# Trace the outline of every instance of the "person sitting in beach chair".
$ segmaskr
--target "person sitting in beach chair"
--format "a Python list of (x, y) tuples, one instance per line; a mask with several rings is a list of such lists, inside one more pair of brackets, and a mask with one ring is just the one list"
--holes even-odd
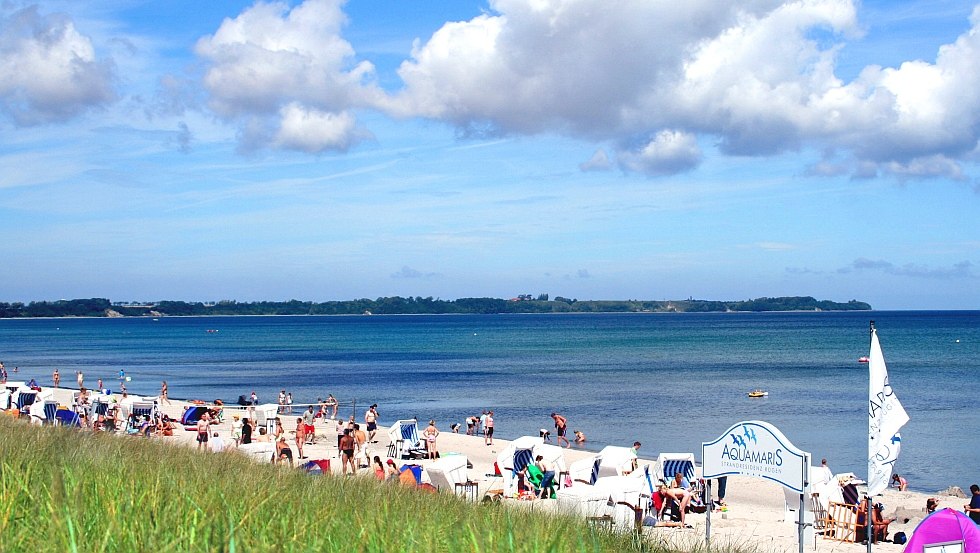
[(890, 524), (895, 521), (895, 518), (884, 518), (883, 513), (884, 506), (880, 503), (875, 503), (872, 508), (871, 525), (872, 523), (872, 543), (876, 543), (879, 541), (885, 541), (888, 537), (889, 532), (888, 528)]

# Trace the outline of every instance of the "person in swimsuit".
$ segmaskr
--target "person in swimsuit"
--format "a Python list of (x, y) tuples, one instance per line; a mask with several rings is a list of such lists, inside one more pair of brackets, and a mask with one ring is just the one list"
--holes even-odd
[(491, 446), (493, 445), (494, 423), (493, 415), (493, 411), (488, 411), (484, 424), (485, 440), (486, 445)]
[(341, 455), (342, 469), (342, 474), (347, 474), (347, 467), (350, 466), (351, 474), (356, 474), (356, 466), (354, 460), (355, 442), (350, 429), (345, 429), (343, 434), (339, 440), (339, 446)]
[(197, 434), (198, 450), (202, 449), (202, 447), (206, 447), (209, 437), (210, 425), (208, 415), (204, 413), (197, 423)]
[(300, 459), (305, 459), (303, 450), (303, 446), (306, 441), (306, 427), (303, 418), (301, 417), (296, 419), (295, 441), (297, 446), (297, 451)]
[(369, 409), (365, 414), (365, 419), (367, 435), (367, 440), (371, 443), (376, 443), (375, 436), (377, 429), (377, 421), (378, 415), (377, 408), (377, 404), (372, 404)]
[(430, 419), (429, 424), (423, 433), (426, 441), (426, 447), (429, 459), (433, 460), (437, 458), (438, 454), (437, 442), (436, 440), (439, 434), (439, 431), (435, 425), (435, 421)]
[(385, 467), (381, 460), (379, 456), (373, 456), (373, 465), (376, 479), (382, 482), (385, 478), (386, 472)]
[(557, 444), (559, 448), (564, 440), (567, 449), (571, 445), (566, 436), (567, 426), (567, 419), (558, 413), (551, 413), (551, 418), (553, 418), (556, 430), (557, 438)]
[(284, 459), (288, 460), (290, 467), (294, 467), (293, 455), (291, 450), (286, 442), (285, 436), (281, 436), (276, 443), (276, 451), (275, 458), (277, 463), (281, 463)]

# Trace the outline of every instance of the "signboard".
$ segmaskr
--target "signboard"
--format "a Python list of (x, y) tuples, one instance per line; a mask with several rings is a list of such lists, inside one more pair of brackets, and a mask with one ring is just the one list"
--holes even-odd
[(805, 486), (809, 464), (809, 454), (798, 449), (774, 426), (764, 421), (745, 421), (736, 424), (714, 441), (702, 443), (703, 478), (708, 479), (732, 475), (742, 475), (769, 479), (802, 494)]

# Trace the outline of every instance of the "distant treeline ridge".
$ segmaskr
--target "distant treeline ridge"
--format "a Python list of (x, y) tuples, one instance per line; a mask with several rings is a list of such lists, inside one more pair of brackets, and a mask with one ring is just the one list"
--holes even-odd
[(551, 301), (544, 294), (535, 299), (523, 295), (518, 299), (478, 298), (462, 298), (451, 300), (416, 297), (389, 297), (340, 301), (316, 302), (293, 300), (282, 302), (263, 301), (255, 302), (241, 302), (227, 300), (211, 303), (175, 301), (162, 301), (143, 304), (129, 303), (115, 303), (103, 298), (49, 301), (0, 303), (0, 318), (63, 317), (213, 316), (220, 315), (351, 315), (374, 314), (492, 314), (515, 313), (688, 312), (843, 311), (871, 310), (869, 303), (853, 300), (843, 303), (815, 299), (809, 296), (764, 298), (740, 301), (682, 300), (649, 301), (637, 300), (580, 300), (557, 297)]

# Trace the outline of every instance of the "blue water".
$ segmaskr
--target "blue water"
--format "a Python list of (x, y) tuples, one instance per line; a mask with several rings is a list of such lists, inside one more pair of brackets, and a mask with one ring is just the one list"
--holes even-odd
[[(0, 320), (0, 357), (17, 381), (34, 377), (47, 386), (56, 366), (64, 384), (74, 385), (74, 371), (82, 369), (90, 386), (100, 377), (113, 389), (120, 367), (131, 377), (130, 392), (156, 396), (162, 380), (168, 380), (171, 397), (232, 400), (255, 389), (263, 401), (274, 402), (279, 389), (292, 391), (296, 403), (311, 402), (332, 392), (349, 415), (356, 399), (358, 420), (368, 404), (378, 402), (383, 424), (401, 418), (436, 419), (442, 429), (486, 408), (494, 409), (498, 437), (511, 438), (553, 426), (548, 414), (558, 410), (589, 437), (589, 448), (643, 441), (642, 454), (691, 451), (700, 457), (700, 442), (712, 440), (737, 421), (759, 419), (775, 424), (800, 448), (827, 459), (835, 472), (866, 473), (867, 367), (856, 360), (869, 351), (868, 320), (876, 321), (892, 385), (912, 419), (902, 430), (903, 448), (897, 467), (915, 489), (932, 492), (950, 485), (965, 487), (979, 480), (980, 454), (974, 435), (980, 428), (977, 387), (980, 370), (980, 311), (936, 312), (499, 315), (327, 317), (251, 317)], [(747, 399), (746, 392), (756, 387), (770, 391), (768, 399)]]

